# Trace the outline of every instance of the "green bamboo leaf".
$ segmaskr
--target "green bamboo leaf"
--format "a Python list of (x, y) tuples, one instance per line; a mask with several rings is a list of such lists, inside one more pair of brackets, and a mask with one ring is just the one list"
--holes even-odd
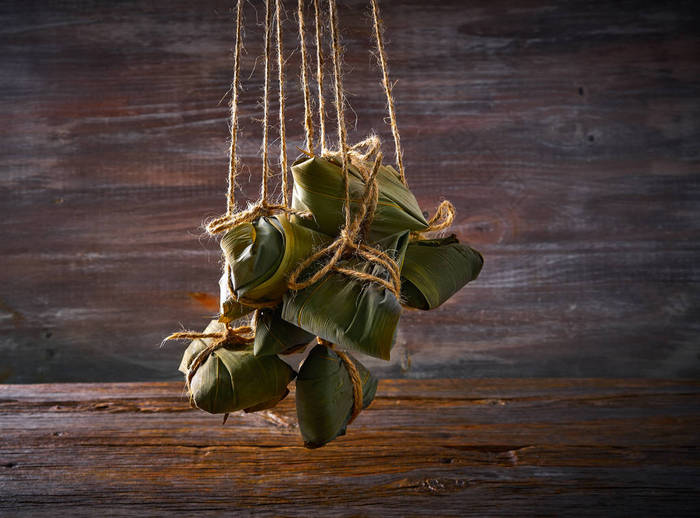
[[(333, 343), (382, 359), (389, 360), (401, 311), (400, 303), (392, 292), (379, 284), (362, 280), (339, 273), (330, 273), (316, 283), (302, 290), (289, 292), (283, 297), (282, 318), (288, 322)], [(384, 238), (375, 245), (394, 258), (401, 267), (409, 238), (409, 231), (405, 231)], [(356, 257), (339, 261), (338, 266), (354, 269), (386, 279), (390, 278), (384, 268)]]
[[(299, 427), (306, 446), (312, 448), (319, 447), (344, 434), (346, 426), (352, 414), (353, 400), (353, 388), (349, 373), (340, 357), (333, 351), (319, 344), (309, 354), (302, 364), (296, 383), (296, 402)], [(363, 388), (363, 409), (373, 401), (377, 387), (377, 379), (358, 361), (349, 355), (359, 372)]]
[[(293, 164), (292, 171), (294, 179), (293, 200), (293, 207), (311, 212), (314, 217), (315, 228), (328, 235), (337, 235), (345, 221), (343, 209), (345, 198), (345, 189), (341, 166), (333, 162), (320, 157), (308, 158), (302, 157)], [(401, 182), (395, 170), (388, 166), (381, 166), (378, 172), (377, 179), (379, 190), (378, 202), (368, 237), (371, 241), (405, 230), (417, 231), (427, 229), (428, 225), (413, 194)], [(360, 171), (352, 165), (349, 169), (349, 185), (351, 200), (351, 209), (354, 213), (359, 209), (365, 187)]]
[(296, 350), (301, 346), (308, 344), (315, 336), (294, 325), (287, 322), (281, 318), (281, 306), (276, 308), (260, 310), (257, 317), (256, 332), (254, 347), (254, 354), (257, 356), (263, 356), (279, 354), (292, 350)]
[(232, 322), (252, 312), (254, 308), (242, 304), (233, 298), (228, 285), (228, 280), (225, 272), (220, 279), (219, 283), (220, 293), (220, 311), (219, 322), (226, 323)]
[(291, 220), (285, 213), (271, 217), (263, 217), (251, 223), (241, 223), (227, 232), (221, 240), (221, 247), (231, 267), (232, 283), (236, 297), (264, 301), (279, 301), (287, 288), (287, 276), (296, 266), (301, 261), (310, 255), (317, 248), (331, 241), (331, 237), (322, 234)]
[(442, 239), (425, 240), (413, 241), (408, 245), (401, 274), (402, 278), (402, 297), (406, 305), (424, 310), (432, 309), (439, 306), (469, 282), (477, 278), (483, 265), (483, 256), (477, 251), (459, 242), (453, 235)]
[[(287, 394), (287, 386), (296, 374), (287, 363), (275, 356), (254, 357), (252, 345), (238, 351), (223, 347), (213, 352), (197, 370), (190, 383), (191, 394), (196, 407), (213, 414), (231, 412), (243, 409), (251, 411), (280, 400)], [(195, 357), (216, 339), (210, 338), (193, 340), (183, 355), (179, 370), (187, 376), (191, 364)], [(224, 331), (224, 324), (214, 320), (205, 329), (204, 333), (219, 333)]]

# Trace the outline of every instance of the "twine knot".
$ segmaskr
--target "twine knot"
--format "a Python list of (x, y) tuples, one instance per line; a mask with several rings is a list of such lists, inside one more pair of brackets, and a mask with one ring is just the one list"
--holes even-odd
[(191, 389), (191, 382), (198, 369), (202, 366), (212, 353), (221, 348), (225, 347), (234, 349), (239, 348), (245, 348), (255, 341), (255, 329), (250, 326), (242, 326), (234, 328), (227, 324), (223, 332), (209, 333), (205, 333), (193, 331), (183, 331), (174, 333), (165, 338), (165, 341), (171, 340), (198, 339), (216, 338), (213, 342), (197, 354), (188, 366), (188, 373), (186, 379), (186, 385), (190, 398), (191, 404), (193, 404)]
[[(335, 241), (303, 260), (290, 275), (288, 281), (289, 288), (295, 290), (303, 289), (317, 282), (330, 272), (334, 271), (366, 281), (378, 283), (391, 291), (399, 300), (401, 287), (399, 266), (394, 259), (382, 251), (362, 242), (362, 238), (367, 235), (376, 209), (378, 195), (377, 174), (382, 162), (382, 153), (378, 150), (379, 140), (375, 135), (356, 145), (371, 146), (371, 152), (376, 154), (372, 169), (368, 171), (363, 162), (354, 163), (352, 154), (347, 157), (360, 171), (365, 181), (365, 188), (360, 203), (360, 208), (354, 218), (351, 217), (351, 209), (348, 201), (350, 196), (346, 194), (346, 222)], [(391, 282), (377, 276), (353, 269), (338, 266), (338, 261), (351, 253), (355, 253), (369, 262), (382, 266), (389, 274)], [(298, 280), (302, 273), (314, 263), (326, 256), (330, 257), (326, 263), (312, 275), (303, 281)], [(334, 159), (334, 153), (327, 156)], [(345, 163), (344, 171), (348, 168)], [(346, 175), (346, 185), (348, 180)]]

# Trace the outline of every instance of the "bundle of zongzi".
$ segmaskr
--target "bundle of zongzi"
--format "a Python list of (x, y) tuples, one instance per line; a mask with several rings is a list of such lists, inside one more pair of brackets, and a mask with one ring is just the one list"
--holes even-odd
[[(295, 378), (295, 373), (288, 364), (274, 355), (261, 357), (255, 357), (251, 345), (234, 348), (221, 347), (213, 351), (199, 367), (192, 376), (189, 387), (193, 403), (199, 408), (213, 414), (232, 412), (238, 410), (254, 411), (272, 407), (288, 394), (287, 384)], [(199, 338), (192, 341), (183, 356), (179, 369), (188, 377), (195, 358), (213, 342), (215, 338)], [(224, 325), (214, 319), (203, 332), (208, 334), (223, 333)]]
[[(458, 242), (454, 236), (441, 239), (423, 239), (426, 233), (447, 229), (455, 217), (450, 202), (443, 202), (429, 222), (407, 185), (386, 62), (377, 1), (371, 1), (374, 30), (396, 153), (397, 170), (383, 162), (380, 138), (373, 135), (354, 145), (348, 144), (336, 2), (329, 0), (327, 21), (316, 10), (317, 48), (321, 44), (319, 28), (326, 23), (330, 27), (338, 141), (336, 150), (330, 150), (324, 124), (323, 95), (319, 87), (321, 135), (316, 137), (308, 99), (308, 77), (303, 73), (306, 145), (309, 150), (291, 166), (294, 183), (290, 207), (287, 164), (288, 154), (284, 110), (281, 2), (276, 3), (279, 91), (279, 168), (270, 165), (269, 77), (272, 12), (267, 1), (265, 20), (265, 84), (260, 198), (243, 211), (236, 212), (237, 179), (240, 172), (238, 145), (242, 0), (237, 3), (234, 80), (232, 88), (227, 203), (226, 213), (207, 224), (209, 234), (225, 233), (219, 242), (225, 258), (225, 272), (220, 281), (220, 316), (202, 332), (185, 331), (171, 335), (168, 339), (193, 339), (180, 362), (193, 404), (210, 413), (226, 413), (238, 410), (253, 411), (271, 407), (286, 396), (288, 383), (298, 375), (278, 356), (304, 350), (316, 336), (318, 340), (302, 364), (296, 382), (296, 405), (300, 430), (306, 447), (319, 447), (345, 433), (346, 426), (374, 399), (378, 381), (356, 360), (341, 349), (349, 349), (389, 361), (403, 304), (425, 310), (436, 308), (478, 275), (484, 262), (480, 253)], [(299, 22), (302, 58), (305, 54), (302, 5), (299, 1)], [(233, 326), (232, 322), (254, 312), (249, 325)], [(281, 178), (278, 201), (275, 197), (278, 171)], [(323, 67), (319, 64), (317, 78), (321, 86)]]
[[(332, 350), (322, 345), (317, 345), (311, 351), (301, 366), (296, 383), (296, 403), (299, 425), (305, 445), (310, 448), (320, 447), (340, 435), (344, 435), (346, 426), (352, 414), (353, 404), (353, 386), (349, 372), (342, 359)], [(361, 363), (348, 355), (349, 360), (353, 362), (359, 374), (362, 386), (362, 408), (369, 406), (376, 392), (377, 380)]]

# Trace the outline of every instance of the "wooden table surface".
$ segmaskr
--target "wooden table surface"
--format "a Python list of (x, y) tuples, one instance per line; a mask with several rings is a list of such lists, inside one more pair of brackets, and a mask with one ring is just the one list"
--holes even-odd
[(700, 503), (700, 450), (700, 381), (581, 379), (481, 379), (477, 380), (382, 380), (375, 403), (354, 422), (348, 435), (323, 448), (309, 451), (302, 446), (296, 423), (293, 394), (274, 410), (252, 415), (234, 414), (223, 427), (220, 418), (189, 409), (181, 383), (0, 385), (0, 516), (91, 515), (122, 516), (240, 514), (329, 516), (334, 515), (416, 516), (423, 515), (538, 516), (676, 516), (691, 515)]

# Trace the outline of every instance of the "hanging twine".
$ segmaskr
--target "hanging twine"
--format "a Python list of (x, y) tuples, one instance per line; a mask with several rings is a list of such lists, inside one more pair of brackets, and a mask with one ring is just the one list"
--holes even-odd
[(236, 152), (238, 127), (238, 98), (240, 86), (240, 56), (242, 45), (241, 35), (242, 15), (241, 10), (242, 2), (238, 0), (236, 10), (236, 24), (235, 31), (236, 37), (234, 55), (234, 67), (232, 85), (232, 98), (230, 110), (231, 118), (231, 141), (229, 153), (229, 169), (227, 199), (227, 215), (232, 215), (235, 207), (235, 179), (237, 174), (238, 164)]
[(382, 25), (377, 0), (371, 0), (374, 26), (374, 31), (377, 47), (377, 56), (382, 72), (382, 82), (387, 99), (387, 103), (391, 127), (395, 145), (396, 160), (401, 180), (404, 185), (408, 185), (407, 184), (403, 162), (403, 157), (398, 128), (396, 120), (395, 107), (392, 92), (392, 87), (388, 77), (388, 68), (382, 33)]
[(254, 221), (260, 217), (281, 212), (307, 216), (308, 212), (300, 211), (288, 207), (288, 201), (285, 117), (283, 55), (283, 51), (280, 23), (281, 0), (275, 0), (275, 10), (277, 21), (277, 54), (280, 103), (280, 134), (282, 149), (280, 153), (280, 164), (282, 168), (283, 200), (281, 204), (268, 202), (268, 186), (270, 174), (269, 153), (270, 99), (271, 55), (272, 35), (272, 11), (269, 0), (265, 1), (266, 10), (265, 23), (265, 54), (263, 108), (262, 167), (260, 194), (258, 201), (245, 210), (234, 214), (235, 200), (234, 192), (236, 175), (238, 171), (236, 152), (238, 97), (240, 85), (240, 60), (242, 13), (241, 8), (243, 0), (238, 0), (237, 4), (235, 57), (234, 74), (234, 81), (231, 113), (236, 115), (236, 119), (232, 121), (232, 144), (230, 150), (228, 209), (226, 214), (210, 221), (206, 227), (209, 234), (213, 235), (227, 231), (241, 223)]
[[(403, 154), (398, 127), (396, 120), (396, 113), (393, 95), (393, 87), (389, 80), (387, 59), (383, 39), (383, 24), (379, 7), (378, 0), (371, 0), (374, 33), (377, 49), (377, 59), (382, 72), (382, 83), (386, 97), (391, 129), (395, 145), (396, 161), (402, 183), (407, 185), (403, 160)], [(434, 216), (428, 221), (429, 225), (427, 229), (413, 233), (413, 237), (425, 233), (443, 230), (451, 226), (455, 216), (455, 209), (451, 202), (445, 200), (439, 206)]]
[(283, 204), (286, 208), (289, 204), (288, 195), (287, 150), (285, 120), (285, 88), (283, 51), (281, 9), (283, 9), (283, 5), (282, 0), (275, 0), (275, 7), (276, 33), (278, 71), (279, 93), (279, 118), (280, 156), (279, 163), (281, 171), (282, 181), (281, 190), (282, 188)]
[[(236, 11), (236, 39), (234, 55), (235, 59), (231, 107), (232, 120), (231, 127), (231, 145), (229, 155), (229, 172), (226, 214), (210, 221), (206, 227), (208, 232), (212, 235), (227, 231), (241, 223), (252, 222), (262, 217), (277, 213), (290, 213), (305, 217), (307, 212), (295, 210), (289, 207), (287, 173), (287, 158), (285, 116), (285, 95), (283, 45), (281, 27), (281, 18), (282, 0), (275, 0), (276, 40), (279, 92), (280, 150), (280, 160), (283, 200), (282, 204), (268, 203), (268, 182), (270, 175), (269, 159), (268, 155), (270, 116), (270, 94), (272, 22), (272, 10), (270, 6), (270, 0), (266, 0), (265, 33), (265, 56), (263, 108), (262, 167), (261, 186), (259, 200), (245, 210), (235, 213), (235, 183), (238, 170), (238, 160), (236, 154), (238, 123), (238, 95), (240, 88), (240, 55), (242, 44), (241, 33), (243, 0), (238, 0)], [(232, 279), (231, 266), (224, 256), (225, 270), (229, 292), (235, 301), (257, 309), (273, 307), (274, 303), (258, 301), (236, 297)]]
[[(347, 145), (347, 132), (344, 115), (344, 91), (342, 83), (341, 56), (338, 27), (337, 8), (334, 0), (328, 0), (331, 36), (335, 103), (337, 119), (338, 153), (325, 153), (328, 157), (340, 156), (345, 193), (345, 223), (337, 239), (330, 245), (316, 252), (301, 262), (289, 276), (288, 283), (289, 289), (298, 290), (310, 286), (332, 271), (340, 273), (363, 280), (378, 283), (391, 291), (399, 300), (401, 287), (400, 270), (395, 260), (382, 251), (359, 242), (361, 231), (368, 228), (373, 218), (378, 196), (378, 189), (376, 177), (382, 162), (382, 155), (378, 148), (378, 139), (374, 138), (368, 139), (349, 149)], [(360, 168), (365, 183), (365, 187), (358, 212), (353, 219), (350, 194), (349, 167), (352, 153), (358, 154), (363, 145), (376, 155), (372, 169), (368, 172), (364, 167)], [(382, 266), (389, 274), (391, 282), (374, 275), (337, 265), (341, 258), (351, 253), (356, 254), (368, 261)], [(326, 256), (330, 256), (329, 260), (317, 271), (307, 279), (299, 281), (301, 275), (310, 265)], [(369, 154), (359, 155), (367, 158)]]
[(305, 116), (304, 120), (306, 143), (306, 150), (313, 151), (313, 140), (314, 132), (312, 115), (311, 110), (311, 95), (307, 76), (308, 66), (308, 62), (305, 35), (304, 8), (304, 0), (298, 0), (298, 24), (301, 59), (301, 84), (303, 93)]
[(193, 331), (183, 331), (174, 333), (165, 338), (166, 341), (173, 340), (216, 339), (204, 349), (192, 360), (188, 366), (188, 373), (186, 377), (186, 387), (190, 397), (191, 404), (193, 404), (191, 388), (191, 382), (198, 369), (203, 365), (213, 352), (223, 347), (236, 349), (250, 345), (254, 340), (255, 331), (253, 326), (242, 326), (234, 328), (226, 325), (223, 332), (211, 333), (205, 333)]
[(316, 54), (316, 71), (318, 98), (319, 126), (320, 134), (319, 138), (320, 142), (320, 149), (322, 156), (326, 151), (325, 109), (325, 98), (323, 94), (323, 75), (324, 61), (322, 45), (322, 30), (320, 16), (320, 12), (318, 0), (314, 0), (315, 32)]
[(361, 377), (358, 369), (347, 353), (336, 348), (333, 343), (319, 337), (317, 339), (319, 344), (324, 346), (333, 351), (340, 358), (347, 370), (352, 384), (353, 392), (353, 402), (351, 415), (347, 423), (347, 425), (351, 424), (360, 413), (362, 409), (363, 401), (363, 390)]

